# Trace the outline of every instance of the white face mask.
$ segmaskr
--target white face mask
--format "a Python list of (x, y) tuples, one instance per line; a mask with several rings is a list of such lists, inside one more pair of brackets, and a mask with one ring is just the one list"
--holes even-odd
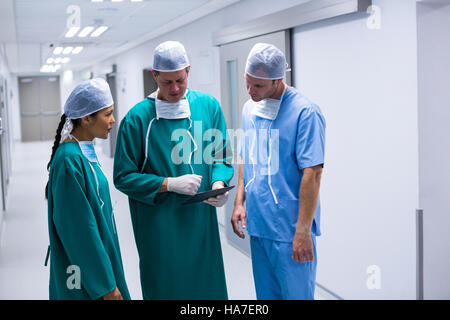
[(77, 141), (83, 154), (90, 162), (94, 162), (98, 163), (98, 158), (97, 158), (94, 145), (92, 141), (80, 141), (76, 138), (73, 135), (69, 134), (69, 137)]
[(158, 90), (149, 96), (155, 99), (156, 115), (156, 120), (161, 118), (166, 119), (182, 119), (190, 117), (190, 110), (188, 98), (184, 97), (177, 102), (170, 102), (163, 100), (157, 99)]
[(98, 163), (98, 160), (96, 155), (95, 148), (92, 141), (79, 141), (78, 143), (83, 154), (90, 162), (94, 162)]
[(274, 99), (268, 98), (257, 102), (253, 102), (254, 107), (253, 108), (252, 113), (260, 117), (271, 120), (275, 120), (278, 114), (286, 89), (286, 87), (284, 87), (284, 89), (280, 99)]

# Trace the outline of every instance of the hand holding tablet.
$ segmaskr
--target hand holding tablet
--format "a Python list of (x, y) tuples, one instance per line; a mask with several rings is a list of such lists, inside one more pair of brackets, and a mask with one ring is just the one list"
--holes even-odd
[(209, 191), (198, 193), (190, 198), (182, 204), (185, 205), (189, 204), (203, 201), (212, 198), (219, 196), (217, 195), (222, 195), (234, 188), (234, 186), (230, 186), (228, 187), (221, 188), (217, 189), (214, 189)]

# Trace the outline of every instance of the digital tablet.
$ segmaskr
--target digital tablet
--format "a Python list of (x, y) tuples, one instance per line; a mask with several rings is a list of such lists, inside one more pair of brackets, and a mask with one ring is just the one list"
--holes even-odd
[(209, 198), (218, 196), (225, 193), (233, 188), (234, 188), (234, 186), (231, 186), (223, 188), (208, 191), (204, 192), (198, 193), (190, 198), (186, 201), (182, 203), (182, 205), (193, 204), (191, 203), (201, 202)]

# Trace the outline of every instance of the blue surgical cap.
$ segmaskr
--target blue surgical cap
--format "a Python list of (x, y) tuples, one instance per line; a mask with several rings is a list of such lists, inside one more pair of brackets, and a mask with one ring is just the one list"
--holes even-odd
[(270, 44), (262, 43), (257, 43), (251, 50), (247, 59), (246, 68), (245, 72), (252, 77), (260, 79), (271, 80), (282, 79), (285, 75), (287, 65), (285, 56), (283, 52), (274, 46)]
[(184, 46), (180, 42), (174, 41), (166, 41), (157, 46), (154, 51), (153, 64), (153, 70), (163, 72), (173, 72), (178, 71), (190, 66), (190, 63), (186, 52)]
[(68, 98), (64, 107), (64, 112), (67, 118), (74, 119), (78, 119), (96, 112), (107, 107), (110, 107), (114, 103), (108, 83), (103, 79), (97, 78), (95, 79), (88, 80), (77, 85)]

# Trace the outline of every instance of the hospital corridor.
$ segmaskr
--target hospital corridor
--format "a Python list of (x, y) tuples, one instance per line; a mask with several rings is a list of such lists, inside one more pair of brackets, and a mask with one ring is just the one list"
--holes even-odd
[(450, 41), (450, 0), (0, 0), (0, 300), (106, 300), (251, 301), (256, 304), (273, 300), (450, 300), (450, 125)]

